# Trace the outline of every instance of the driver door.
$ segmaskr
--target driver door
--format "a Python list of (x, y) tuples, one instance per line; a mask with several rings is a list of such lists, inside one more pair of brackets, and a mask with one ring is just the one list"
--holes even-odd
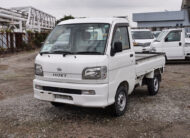
[(178, 30), (180, 31), (172, 31), (166, 36), (164, 45), (163, 46), (163, 52), (165, 52), (167, 57), (167, 59), (184, 59), (184, 48), (183, 44), (184, 45), (182, 41), (182, 31)]
[(113, 55), (110, 56), (109, 61), (109, 103), (113, 103), (116, 92), (119, 85), (122, 81), (128, 81), (129, 83), (129, 92), (131, 92), (133, 88), (135, 81), (135, 54), (133, 49), (131, 49), (131, 45), (130, 40), (128, 29), (128, 25), (122, 24), (119, 24), (115, 25), (112, 41), (111, 46), (113, 50), (114, 44), (116, 42), (121, 42), (122, 44), (122, 51)]

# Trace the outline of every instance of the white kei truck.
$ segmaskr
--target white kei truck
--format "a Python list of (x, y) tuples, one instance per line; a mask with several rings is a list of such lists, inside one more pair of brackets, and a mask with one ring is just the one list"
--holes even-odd
[(166, 60), (189, 60), (190, 58), (190, 43), (189, 38), (186, 38), (185, 33), (185, 29), (183, 28), (180, 28), (176, 29), (171, 29), (163, 30), (154, 42), (151, 43), (151, 50), (149, 51), (156, 52), (160, 52), (165, 53), (166, 57)]
[(40, 52), (35, 59), (35, 78), (33, 81), (34, 97), (38, 99), (50, 102), (55, 106), (59, 106), (61, 103), (87, 107), (98, 107), (100, 108), (111, 107), (113, 115), (120, 116), (124, 114), (126, 110), (128, 99), (128, 95), (130, 95), (136, 87), (146, 85), (148, 86), (148, 91), (150, 95), (156, 95), (159, 90), (161, 79), (161, 74), (163, 73), (165, 65), (165, 55), (161, 53), (151, 53), (147, 54), (139, 53), (135, 54), (133, 47), (133, 43), (130, 28), (127, 19), (121, 18), (84, 18), (80, 19), (75, 19), (64, 21), (57, 25), (47, 38)]

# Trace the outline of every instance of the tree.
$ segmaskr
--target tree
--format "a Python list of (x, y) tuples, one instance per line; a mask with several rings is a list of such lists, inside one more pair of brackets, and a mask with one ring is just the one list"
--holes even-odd
[(75, 18), (71, 15), (64, 15), (64, 17), (56, 21), (58, 22), (56, 22), (57, 24), (60, 23), (61, 21), (70, 20), (68, 19), (73, 19)]

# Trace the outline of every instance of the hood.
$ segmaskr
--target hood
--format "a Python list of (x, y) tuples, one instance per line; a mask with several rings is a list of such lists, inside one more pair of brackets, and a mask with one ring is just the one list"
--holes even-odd
[(154, 41), (154, 39), (135, 39), (134, 42), (139, 43), (150, 43)]
[(190, 43), (190, 38), (185, 38), (185, 43), (189, 43), (188, 44)]
[(160, 46), (161, 42), (155, 41), (151, 43), (151, 47), (153, 47)]
[(151, 46), (150, 51), (155, 52), (163, 52), (161, 47), (162, 45), (162, 43), (157, 41), (153, 41), (155, 42), (152, 42), (150, 48)]

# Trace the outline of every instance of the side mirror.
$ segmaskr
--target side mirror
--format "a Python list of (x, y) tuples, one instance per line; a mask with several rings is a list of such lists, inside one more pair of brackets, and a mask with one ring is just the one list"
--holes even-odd
[(113, 56), (117, 53), (122, 52), (122, 43), (120, 42), (115, 42), (113, 48), (111, 50), (111, 56)]
[(168, 42), (168, 38), (165, 38), (165, 42)]

